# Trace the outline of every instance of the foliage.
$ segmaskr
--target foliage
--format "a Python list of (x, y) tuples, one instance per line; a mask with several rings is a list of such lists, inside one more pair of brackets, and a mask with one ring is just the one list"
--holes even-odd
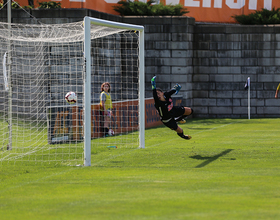
[[(45, 9), (50, 9), (61, 8), (61, 3), (59, 2), (54, 2), (51, 1), (47, 2), (38, 2), (39, 6), (38, 8)], [(11, 7), (13, 9), (19, 9), (22, 7), (16, 2), (12, 2)], [(23, 6), (23, 8), (28, 9), (34, 8), (34, 6), (26, 5), (28, 6)], [(3, 2), (0, 2), (0, 8), (2, 8), (4, 4)]]
[(181, 16), (189, 12), (181, 4), (173, 5), (165, 5), (161, 3), (157, 4), (154, 4), (156, 0), (150, 0), (145, 3), (140, 1), (122, 0), (118, 2), (118, 6), (113, 6), (114, 10), (120, 14), (122, 16), (136, 15), (145, 16), (168, 16), (166, 15), (173, 16)]
[(39, 3), (39, 7), (37, 8), (46, 9), (54, 9), (61, 8), (61, 4), (60, 2), (56, 2), (50, 1), (48, 2), (37, 2)]
[(16, 2), (12, 2), (11, 5), (12, 9), (19, 9), (20, 7), (20, 5)]
[(34, 7), (34, 5), (31, 6), (29, 5), (25, 6), (22, 7), (25, 9), (33, 9)]
[[(20, 7), (18, 3), (13, 1), (11, 4), (11, 8), (14, 9), (19, 9)], [(0, 7), (1, 9), (4, 5), (4, 3), (2, 2), (0, 2)], [(4, 6), (7, 7), (7, 6), (8, 5)]]
[(274, 24), (280, 24), (280, 8), (276, 9), (274, 7), (271, 11), (266, 9), (263, 9), (259, 11), (255, 11), (255, 12), (248, 15), (238, 15), (232, 16), (238, 23), (246, 25), (255, 25)]

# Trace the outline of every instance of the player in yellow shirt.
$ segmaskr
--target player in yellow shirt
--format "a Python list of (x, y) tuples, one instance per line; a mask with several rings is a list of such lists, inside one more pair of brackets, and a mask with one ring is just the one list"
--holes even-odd
[(278, 94), (280, 89), (280, 82), (276, 90), (275, 96), (276, 100), (278, 98)]
[(112, 101), (110, 93), (110, 87), (111, 87), (109, 82), (104, 82), (101, 86), (100, 103), (101, 110), (101, 114), (104, 118), (104, 124), (102, 130), (102, 131), (104, 134), (104, 136), (108, 136), (110, 120), (110, 118), (112, 115), (112, 110), (113, 106), (112, 105)]

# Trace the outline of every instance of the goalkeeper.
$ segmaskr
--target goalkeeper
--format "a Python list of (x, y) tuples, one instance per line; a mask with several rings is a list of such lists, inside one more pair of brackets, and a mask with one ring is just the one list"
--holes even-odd
[(157, 110), (160, 116), (162, 123), (166, 126), (172, 130), (176, 131), (181, 138), (189, 140), (192, 137), (188, 135), (184, 135), (183, 130), (182, 128), (177, 125), (177, 122), (180, 121), (189, 115), (193, 113), (192, 109), (188, 107), (178, 106), (173, 106), (173, 102), (171, 96), (175, 93), (177, 95), (181, 88), (180, 84), (176, 84), (173, 89), (169, 90), (171, 91), (163, 92), (160, 88), (156, 88), (156, 84), (155, 80), (156, 76), (154, 76), (151, 80), (152, 87), (153, 91), (153, 96), (155, 103), (155, 107)]
[(278, 94), (280, 89), (280, 82), (276, 90), (275, 96), (276, 100), (278, 98)]

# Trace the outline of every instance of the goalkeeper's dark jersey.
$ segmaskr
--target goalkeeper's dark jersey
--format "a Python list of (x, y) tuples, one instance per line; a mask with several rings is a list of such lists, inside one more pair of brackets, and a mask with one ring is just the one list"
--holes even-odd
[(159, 114), (162, 121), (167, 120), (174, 117), (172, 110), (173, 108), (173, 102), (171, 96), (172, 95), (177, 91), (173, 89), (169, 91), (164, 93), (164, 98), (165, 96), (166, 101), (162, 101), (158, 98), (157, 94), (156, 89), (153, 89), (153, 97), (155, 101), (155, 107), (157, 110)]

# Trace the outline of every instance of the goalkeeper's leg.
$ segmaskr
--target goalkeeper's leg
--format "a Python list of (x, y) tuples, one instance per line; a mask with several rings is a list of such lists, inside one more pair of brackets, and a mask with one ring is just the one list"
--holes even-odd
[(185, 108), (185, 112), (184, 112), (183, 116), (185, 116), (185, 117), (190, 115), (193, 114), (193, 109), (188, 107), (183, 107)]
[(176, 118), (175, 119), (176, 122), (179, 122), (185, 119), (185, 118), (193, 113), (193, 109), (188, 107), (184, 107), (185, 110), (183, 115), (180, 116)]
[(187, 140), (191, 139), (191, 136), (187, 135), (184, 135), (183, 130), (182, 128), (177, 125), (176, 121), (173, 118), (167, 122), (162, 121), (164, 125), (171, 129), (172, 130), (176, 131), (179, 136), (184, 139), (188, 139)]
[(177, 135), (184, 139), (188, 140), (192, 138), (190, 135), (184, 135), (183, 130), (183, 129), (178, 126), (177, 130), (176, 128)]

